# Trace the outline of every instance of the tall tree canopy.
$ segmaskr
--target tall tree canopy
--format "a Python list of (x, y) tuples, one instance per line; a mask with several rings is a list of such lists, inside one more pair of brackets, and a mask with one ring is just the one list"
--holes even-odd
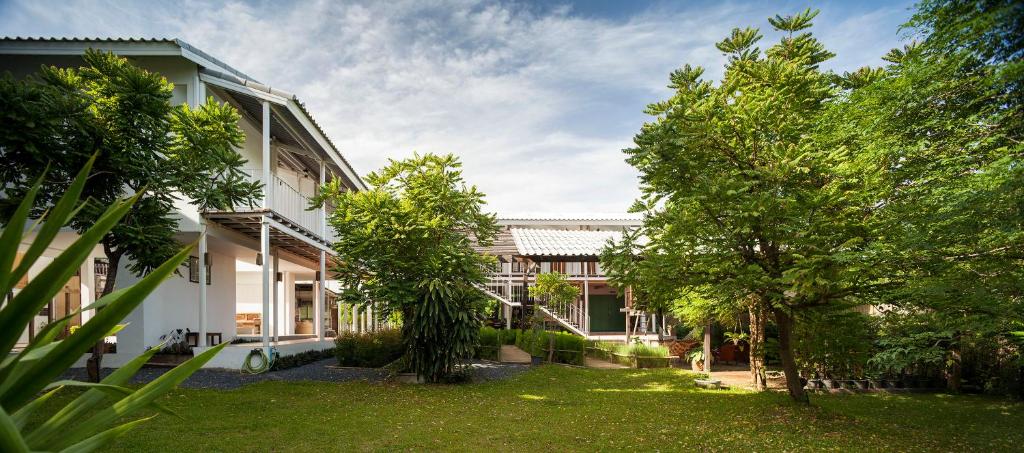
[(857, 172), (867, 183), (872, 197), (878, 200), (878, 238), (869, 252), (889, 283), (880, 300), (904, 313), (889, 320), (901, 323), (905, 338), (916, 335), (945, 351), (945, 357), (932, 362), (945, 363), (949, 388), (959, 389), (961, 349), (983, 347), (985, 356), (1003, 355), (1012, 333), (1024, 319), (1024, 112), (1022, 108), (1024, 73), (1024, 37), (1019, 33), (1024, 22), (1024, 4), (1012, 1), (923, 1), (908, 25), (917, 41), (884, 57), (889, 63), (838, 98), (822, 119), (824, 139), (857, 151)]
[(497, 233), (496, 216), (483, 212), (484, 195), (473, 186), (468, 186), (462, 177), (461, 164), (455, 156), (426, 154), (391, 163), (366, 177), (370, 190), (357, 192), (347, 191), (337, 183), (329, 184), (321, 193), (319, 201), (328, 201), (336, 207), (329, 220), (338, 237), (333, 247), (338, 253), (333, 270), (342, 284), (342, 297), (351, 303), (374, 306), (380, 316), (400, 314), (409, 365), (419, 375), (432, 382), (447, 378), (461, 362), (473, 356), (487, 300), (479, 288), (494, 263), (493, 257), (477, 254), (472, 245), (474, 240), (483, 245), (489, 244)]
[(798, 401), (806, 401), (792, 352), (792, 328), (803, 311), (848, 305), (852, 295), (871, 282), (860, 253), (869, 239), (867, 200), (856, 190), (859, 183), (835, 177), (850, 158), (846, 149), (823, 146), (816, 138), (817, 117), (837, 91), (836, 79), (818, 68), (820, 64), (833, 56), (807, 31), (817, 13), (809, 10), (795, 15), (768, 19), (783, 38), (763, 52), (756, 45), (762, 36), (756, 28), (736, 29), (716, 46), (728, 57), (723, 79), (717, 85), (702, 79), (703, 69), (687, 65), (672, 74), (670, 87), (676, 91), (670, 99), (647, 107), (656, 120), (646, 124), (635, 138), (636, 147), (626, 150), (628, 162), (640, 171), (642, 196), (634, 210), (646, 211), (645, 232), (651, 240), (643, 252), (645, 266), (669, 272), (679, 283), (680, 290), (694, 294), (681, 302), (699, 304), (711, 300), (722, 306), (749, 307), (758, 318), (769, 312), (779, 328), (780, 353), (790, 394)]

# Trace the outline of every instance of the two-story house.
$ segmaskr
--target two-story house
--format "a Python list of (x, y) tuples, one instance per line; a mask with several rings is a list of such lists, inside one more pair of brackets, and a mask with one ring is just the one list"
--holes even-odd
[[(620, 290), (610, 285), (599, 261), (599, 255), (609, 241), (618, 241), (622, 236), (623, 231), (641, 226), (642, 220), (639, 215), (617, 214), (586, 214), (582, 215), (526, 215), (498, 217), (498, 223), (501, 229), (492, 246), (479, 250), (497, 257), (499, 263), (485, 287), (486, 292), (500, 303), (506, 327), (524, 323), (523, 306), (531, 306), (543, 313), (549, 321), (570, 332), (592, 339), (624, 341), (630, 337), (657, 339), (657, 332), (663, 330), (664, 319), (633, 309), (632, 292), (628, 289)], [(537, 274), (557, 272), (579, 288), (580, 297), (574, 302), (563, 306), (536, 304), (529, 294), (529, 287), (535, 283)]]
[[(116, 352), (105, 356), (103, 366), (118, 366), (147, 348), (159, 344), (163, 335), (187, 330), (193, 333), (184, 336), (198, 351), (217, 342), (244, 337), (267, 348), (276, 347), (281, 355), (331, 347), (325, 337), (342, 329), (373, 328), (372, 317), (332, 302), (330, 287), (337, 284), (326, 278), (332, 235), (323, 209), (308, 210), (309, 200), (323, 183), (337, 178), (349, 190), (363, 190), (365, 184), (295, 95), (259, 81), (178, 39), (110, 39), (4, 38), (0, 40), (0, 70), (21, 77), (37, 72), (41, 65), (73, 67), (82, 65), (81, 55), (90, 48), (114, 52), (142, 68), (159, 73), (174, 85), (172, 103), (195, 106), (209, 98), (234, 106), (240, 113), (246, 143), (237, 151), (246, 159), (248, 176), (263, 183), (265, 196), (256, 207), (242, 206), (224, 212), (203, 212), (184, 201), (177, 203), (178, 237), (184, 243), (199, 240), (199, 248), (179, 277), (173, 277), (156, 290), (125, 321), (128, 325), (116, 335)], [(25, 342), (46, 322), (94, 301), (107, 275), (106, 260), (99, 246), (93, 255), (22, 336)], [(232, 345), (206, 366), (239, 368), (251, 345)], [(54, 257), (77, 236), (74, 231), (66, 230), (47, 254)], [(118, 270), (117, 286), (122, 287), (138, 280), (127, 268)], [(74, 323), (88, 322), (91, 313), (85, 312)], [(30, 279), (39, 269), (30, 271)]]

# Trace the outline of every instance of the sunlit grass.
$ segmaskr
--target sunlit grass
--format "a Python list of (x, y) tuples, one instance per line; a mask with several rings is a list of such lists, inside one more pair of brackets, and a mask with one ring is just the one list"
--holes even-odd
[(677, 370), (598, 370), (545, 365), (506, 381), (454, 386), (265, 382), (234, 390), (178, 390), (165, 399), (165, 404), (184, 418), (161, 416), (131, 433), (114, 445), (115, 451), (222, 451), (483, 450), (547, 451), (698, 450), (771, 451), (787, 450), (910, 451), (1016, 450), (1024, 443), (1024, 407), (1020, 404), (976, 396), (921, 395), (872, 395), (814, 396), (812, 407), (798, 407), (781, 394), (696, 389), (689, 373)]

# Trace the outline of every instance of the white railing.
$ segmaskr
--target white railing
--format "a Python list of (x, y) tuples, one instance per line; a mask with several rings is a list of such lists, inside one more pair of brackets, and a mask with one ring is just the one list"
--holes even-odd
[[(291, 222), (307, 230), (328, 240), (334, 237), (333, 233), (329, 227), (325, 236), (321, 223), (321, 217), (322, 208), (317, 208), (313, 210), (306, 210), (310, 205), (310, 197), (303, 194), (272, 172), (269, 187), (264, 187), (265, 193), (270, 196), (270, 209)], [(262, 169), (254, 168), (243, 169), (251, 181), (262, 181)], [(239, 212), (251, 209), (248, 205), (235, 207)]]
[(589, 316), (585, 311), (581, 298), (574, 301), (567, 303), (557, 303), (545, 302), (537, 305), (545, 314), (557, 321), (567, 329), (577, 334), (586, 336), (589, 329)]

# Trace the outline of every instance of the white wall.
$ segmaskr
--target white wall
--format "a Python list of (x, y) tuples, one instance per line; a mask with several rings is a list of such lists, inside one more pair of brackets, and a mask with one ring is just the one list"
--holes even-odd
[[(188, 281), (188, 267), (182, 266), (179, 275), (174, 275), (162, 284), (135, 310), (126, 319), (130, 324), (118, 334), (118, 353), (140, 354), (146, 348), (160, 343), (160, 336), (179, 328), (199, 332), (199, 284)], [(207, 332), (221, 332), (223, 341), (227, 341), (235, 336), (235, 258), (210, 251), (212, 284), (207, 287)], [(137, 282), (138, 278), (122, 266), (116, 287), (122, 288)]]

